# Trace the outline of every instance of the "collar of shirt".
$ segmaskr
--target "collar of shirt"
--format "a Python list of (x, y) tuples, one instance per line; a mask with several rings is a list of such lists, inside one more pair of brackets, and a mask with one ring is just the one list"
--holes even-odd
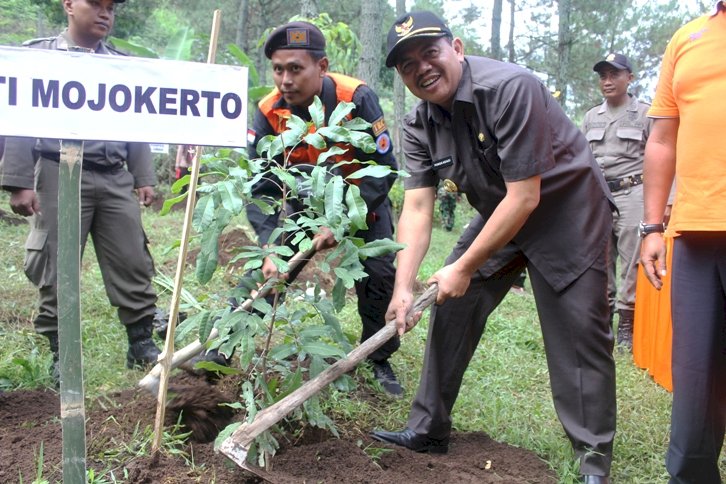
[[(631, 111), (638, 112), (638, 101), (636, 97), (632, 94), (628, 93), (629, 98), (627, 107), (625, 111)], [(606, 99), (600, 106), (598, 110), (598, 114), (602, 114), (606, 112), (608, 107)]]
[[(56, 45), (58, 50), (70, 50), (70, 48), (78, 46), (71, 38), (67, 28), (58, 35)], [(102, 40), (98, 46), (93, 53), (107, 55), (111, 53), (110, 52)]]

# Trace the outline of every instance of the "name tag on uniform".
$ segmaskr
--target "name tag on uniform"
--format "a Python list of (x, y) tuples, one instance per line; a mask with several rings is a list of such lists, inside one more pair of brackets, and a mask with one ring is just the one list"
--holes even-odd
[(432, 167), (434, 171), (444, 168), (448, 167), (453, 165), (453, 158), (451, 157), (447, 157), (445, 158), (433, 161), (433, 163)]

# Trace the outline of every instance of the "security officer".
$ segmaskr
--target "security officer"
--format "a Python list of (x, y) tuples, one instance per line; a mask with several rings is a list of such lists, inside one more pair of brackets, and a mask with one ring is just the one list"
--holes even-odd
[[(345, 154), (334, 157), (335, 162), (355, 159), (364, 160), (372, 158), (376, 163), (397, 169), (389, 135), (376, 94), (360, 80), (328, 72), (328, 59), (325, 53), (325, 38), (318, 28), (308, 22), (292, 22), (279, 27), (270, 34), (264, 46), (265, 55), (272, 61), (275, 90), (260, 101), (254, 120), (255, 138), (250, 149), (251, 157), (257, 157), (256, 145), (264, 136), (282, 133), (286, 128), (286, 121), (292, 113), (309, 122), (310, 115), (307, 109), (317, 95), (325, 107), (326, 121), (340, 101), (352, 102), (356, 105), (352, 115), (372, 123), (371, 134), (375, 137), (377, 150), (372, 154), (363, 153), (349, 145)], [(395, 270), (392, 255), (369, 258), (362, 262), (368, 276), (355, 284), (358, 300), (358, 309), (363, 325), (361, 340), (365, 341), (385, 325), (384, 317), (392, 293)], [(392, 238), (393, 223), (388, 193), (395, 179), (395, 173), (383, 178), (364, 177), (359, 186), (361, 195), (368, 207), (368, 230), (356, 234), (368, 242), (384, 238)], [(402, 389), (387, 359), (399, 348), (399, 340), (395, 336), (369, 357), (376, 378), (387, 392), (393, 395), (402, 395)], [(247, 206), (247, 215), (262, 244), (282, 242), (269, 240), (272, 233), (278, 226), (280, 213), (265, 216), (255, 204)], [(320, 151), (302, 142), (289, 154), (289, 162), (298, 166), (316, 164)], [(283, 196), (275, 180), (266, 179), (257, 184), (252, 191), (255, 197), (279, 200)], [(335, 242), (329, 230), (315, 236), (318, 249), (331, 247)], [(275, 276), (277, 272), (273, 263), (267, 258), (262, 267), (265, 277)], [(344, 165), (344, 170), (356, 170), (357, 164)], [(288, 275), (288, 281), (293, 280), (297, 273)]]
[[(628, 92), (628, 88), (633, 79), (632, 68), (627, 56), (617, 53), (611, 53), (603, 60), (594, 65), (593, 70), (598, 74), (600, 89), (605, 99), (603, 103), (590, 109), (585, 115), (582, 128), (597, 162), (603, 173), (618, 209), (614, 214), (614, 222), (611, 237), (611, 255), (608, 265), (609, 280), (608, 289), (608, 298), (612, 316), (617, 309), (619, 317), (616, 342), (632, 350), (632, 342), (637, 268), (640, 249), (640, 238), (638, 234), (638, 225), (643, 211), (643, 161), (645, 145), (653, 122), (646, 115), (649, 105)], [(615, 274), (618, 264), (620, 268), (620, 278)]]
[[(153, 201), (156, 180), (149, 145), (140, 143), (84, 141), (81, 183), (81, 239), (83, 246), (91, 233), (108, 297), (112, 305), (118, 308), (118, 316), (128, 335), (127, 367), (156, 363), (159, 352), (151, 337), (157, 297), (151, 282), (154, 272), (153, 262), (147, 247), (147, 240), (142, 226), (139, 202), (147, 206)], [(58, 372), (57, 256), (58, 182), (60, 140), (9, 137), (6, 141), (5, 151), (0, 168), (0, 186), (11, 192), (10, 203), (13, 212), (26, 216), (33, 216), (33, 226), (26, 243), (25, 272), (30, 281), (39, 288), (39, 310), (34, 322), (35, 330), (49, 339), (54, 361), (51, 371), (57, 382)], [(56, 37), (34, 40), (24, 43), (29, 48), (65, 51), (79, 49), (106, 55), (119, 55), (103, 41), (113, 26), (116, 4), (125, 0), (62, 0), (68, 20), (68, 28)]]
[(406, 316), (413, 303), (413, 283), (430, 241), (435, 191), (438, 179), (464, 193), (479, 214), (466, 229), (443, 267), (428, 282), (438, 282), (438, 303), (432, 311), (420, 386), (409, 415), (407, 428), (400, 432), (376, 431), (375, 438), (421, 452), (447, 453), (452, 422), (451, 413), (467, 366), (482, 335), (487, 317), (502, 300), (525, 266), (529, 273), (543, 333), (555, 408), (576, 453), (586, 483), (608, 483), (615, 426), (615, 368), (612, 353), (613, 339), (604, 295), (607, 287), (606, 254), (612, 219), (609, 191), (581, 132), (569, 120), (555, 99), (535, 76), (518, 66), (481, 57), (464, 56), (462, 43), (432, 12), (405, 13), (389, 30), (387, 67), (395, 66), (409, 90), (422, 100), (405, 118), (403, 141), (409, 175), (405, 180), (405, 199), (398, 225), (398, 241), (407, 245), (399, 254), (394, 292), (386, 319), (396, 317), (400, 333), (415, 326), (421, 314)]
[(439, 211), (441, 218), (442, 225), (446, 231), (450, 231), (453, 229), (455, 221), (455, 213), (457, 201), (457, 197), (456, 193), (449, 191), (441, 183), (437, 192), (437, 196), (439, 203)]

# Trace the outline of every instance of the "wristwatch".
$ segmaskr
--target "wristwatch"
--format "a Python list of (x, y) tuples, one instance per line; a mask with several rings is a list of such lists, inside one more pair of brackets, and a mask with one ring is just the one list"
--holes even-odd
[(647, 235), (654, 233), (661, 233), (665, 232), (665, 224), (661, 223), (655, 224), (647, 224), (641, 221), (638, 226), (638, 232), (641, 239)]

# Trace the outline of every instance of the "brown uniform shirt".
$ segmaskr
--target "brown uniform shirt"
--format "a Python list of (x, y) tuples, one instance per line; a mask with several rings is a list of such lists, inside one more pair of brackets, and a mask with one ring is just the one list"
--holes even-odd
[(606, 101), (601, 104), (590, 109), (585, 115), (582, 125), (582, 129), (598, 164), (602, 170), (606, 179), (611, 180), (643, 173), (643, 154), (653, 121), (646, 116), (651, 104), (639, 101), (635, 96), (630, 95), (628, 104), (623, 110), (614, 116), (609, 112)]
[(481, 57), (467, 56), (463, 64), (463, 74), (450, 115), (431, 103), (421, 102), (405, 117), (403, 143), (410, 177), (405, 179), (405, 188), (436, 187), (440, 179), (453, 181), (486, 221), (506, 194), (505, 181), (516, 181), (539, 175), (542, 181), (540, 202), (518, 234), (482, 268), (486, 277), (502, 267), (517, 251), (521, 251), (544, 276), (553, 288), (559, 292), (580, 276), (604, 250), (612, 222), (610, 194), (584, 137), (577, 127), (569, 120), (560, 106), (536, 77), (521, 67)]

